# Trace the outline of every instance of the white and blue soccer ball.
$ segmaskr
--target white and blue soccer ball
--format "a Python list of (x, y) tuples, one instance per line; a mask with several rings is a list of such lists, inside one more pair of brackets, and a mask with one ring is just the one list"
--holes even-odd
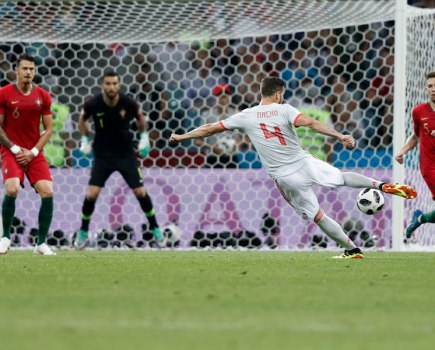
[(369, 215), (373, 215), (379, 212), (383, 208), (385, 200), (380, 190), (372, 189), (365, 188), (358, 194), (357, 199), (357, 206), (360, 211), (365, 214)]
[(222, 138), (218, 143), (219, 147), (221, 148), (223, 152), (227, 153), (231, 153), (235, 150), (236, 146), (236, 141), (232, 138), (225, 137), (227, 138)]
[(174, 247), (179, 245), (181, 240), (182, 233), (180, 229), (175, 223), (171, 223), (163, 228), (163, 232), (164, 234), (167, 238), (167, 246), (170, 247)]

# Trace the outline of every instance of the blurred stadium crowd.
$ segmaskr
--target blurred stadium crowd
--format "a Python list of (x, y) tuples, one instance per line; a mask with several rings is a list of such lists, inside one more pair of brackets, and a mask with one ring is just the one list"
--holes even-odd
[[(238, 134), (230, 134), (204, 142), (188, 143), (173, 149), (167, 142), (171, 132), (183, 132), (206, 122), (216, 121), (258, 103), (260, 82), (264, 75), (277, 75), (288, 83), (285, 100), (306, 113), (333, 125), (337, 130), (354, 134), (360, 150), (350, 156), (324, 138), (305, 145), (313, 153), (323, 159), (328, 159), (337, 166), (369, 166), (367, 152), (378, 166), (390, 167), (392, 162), (383, 156), (391, 151), (393, 114), (392, 107), (394, 22), (387, 22), (302, 33), (274, 35), (266, 37), (194, 41), (157, 43), (109, 44), (1, 43), (0, 48), (0, 86), (15, 80), (13, 65), (19, 53), (26, 52), (37, 57), (38, 72), (36, 82), (50, 91), (55, 101), (53, 108), (56, 134), (45, 150), (52, 165), (58, 167), (87, 167), (91, 161), (78, 152), (78, 116), (85, 98), (100, 91), (99, 79), (106, 69), (115, 69), (122, 77), (123, 91), (139, 101), (148, 117), (150, 137), (153, 150), (144, 162), (145, 166), (166, 167), (259, 168), (261, 164), (247, 139)], [(299, 130), (300, 137), (307, 131)]]

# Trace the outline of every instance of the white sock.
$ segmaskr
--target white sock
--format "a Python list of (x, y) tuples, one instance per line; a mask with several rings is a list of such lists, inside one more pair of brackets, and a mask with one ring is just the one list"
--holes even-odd
[(360, 174), (352, 172), (343, 172), (344, 184), (346, 186), (354, 188), (364, 188), (379, 189), (379, 185), (384, 182), (376, 180)]
[(352, 241), (345, 233), (337, 222), (332, 219), (325, 214), (324, 214), (320, 221), (317, 222), (317, 224), (324, 233), (329, 237), (346, 249), (349, 250), (356, 248), (355, 244)]

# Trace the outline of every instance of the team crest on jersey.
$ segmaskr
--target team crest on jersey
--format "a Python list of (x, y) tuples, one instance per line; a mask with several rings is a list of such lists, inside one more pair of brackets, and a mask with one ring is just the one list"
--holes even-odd
[(38, 99), (35, 101), (39, 109), (40, 106), (41, 108), (42, 103), (43, 102), (39, 99)]
[(121, 119), (124, 119), (126, 115), (126, 110), (125, 109), (121, 109), (120, 112)]

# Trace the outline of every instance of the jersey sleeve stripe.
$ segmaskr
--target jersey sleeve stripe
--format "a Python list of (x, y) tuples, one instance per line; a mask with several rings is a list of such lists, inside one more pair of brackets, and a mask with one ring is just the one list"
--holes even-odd
[(231, 130), (226, 127), (225, 126), (223, 123), (223, 121), (219, 121), (220, 125), (226, 130)]
[(299, 126), (296, 126), (296, 121), (297, 123), (298, 118), (302, 116), (302, 114), (298, 114), (294, 120), (293, 125), (293, 126), (297, 128)]

